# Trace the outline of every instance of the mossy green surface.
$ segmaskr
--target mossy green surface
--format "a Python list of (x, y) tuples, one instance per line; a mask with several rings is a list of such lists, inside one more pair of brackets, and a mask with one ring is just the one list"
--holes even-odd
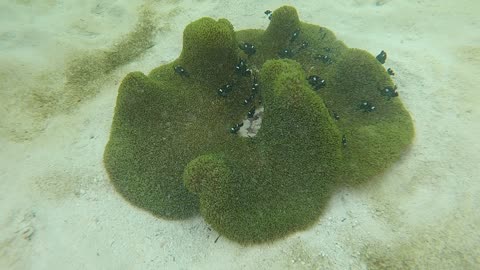
[[(273, 12), (271, 24), (266, 30), (246, 30), (235, 32), (228, 20), (203, 18), (190, 24), (185, 30), (183, 50), (179, 58), (172, 63), (154, 69), (148, 76), (138, 72), (127, 75), (120, 86), (110, 138), (105, 151), (105, 166), (116, 189), (130, 202), (156, 215), (171, 219), (184, 219), (200, 213), (210, 225), (224, 236), (242, 243), (256, 243), (274, 240), (309, 226), (319, 218), (334, 189), (345, 184), (359, 184), (382, 172), (397, 160), (413, 138), (413, 126), (409, 115), (397, 97), (389, 99), (381, 95), (380, 88), (394, 85), (383, 66), (371, 55), (365, 51), (349, 48), (335, 38), (334, 34), (325, 28), (300, 22), (294, 8), (283, 7)], [(243, 120), (251, 107), (242, 105), (242, 101), (250, 95), (252, 78), (235, 74), (235, 65), (240, 58), (246, 59), (248, 67), (257, 71), (261, 90), (254, 103), (257, 107), (261, 101), (264, 111), (261, 128), (254, 138), (245, 138), (229, 132), (229, 128)], [(305, 79), (310, 75), (319, 75), (328, 82), (325, 87), (316, 92)], [(249, 57), (237, 47), (242, 41), (257, 45), (257, 52)], [(217, 95), (218, 88), (232, 81), (235, 86), (227, 98)], [(297, 50), (291, 59), (278, 59), (278, 52), (287, 46)], [(373, 112), (365, 112), (358, 107), (363, 100), (371, 102), (378, 108)], [(174, 73), (174, 65), (181, 65), (191, 75), (187, 77)], [(314, 56), (327, 54), (332, 61), (321, 61)], [(297, 39), (291, 41), (291, 34), (299, 28), (300, 34)], [(297, 51), (303, 40), (310, 45)], [(342, 135), (347, 136), (347, 146), (342, 145)], [(334, 111), (341, 117), (338, 121), (331, 116)]]
[(226, 151), (224, 159), (229, 169), (229, 173), (223, 173), (224, 177), (206, 178), (199, 193), (201, 214), (209, 224), (222, 234), (240, 242), (260, 242), (278, 238), (293, 230), (303, 229), (315, 221), (328, 198), (341, 161), (341, 136), (320, 97), (313, 92), (304, 78), (304, 73), (299, 64), (291, 60), (272, 60), (265, 63), (260, 74), (261, 81), (270, 81), (269, 86), (265, 85), (263, 89), (265, 114), (260, 131), (250, 145), (244, 145), (240, 150)]

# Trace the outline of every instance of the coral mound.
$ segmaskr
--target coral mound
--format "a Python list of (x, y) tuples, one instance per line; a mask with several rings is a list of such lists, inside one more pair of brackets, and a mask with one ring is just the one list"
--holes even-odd
[[(182, 54), (173, 62), (155, 69), (147, 76), (139, 72), (129, 73), (120, 85), (110, 139), (105, 150), (104, 160), (106, 168), (117, 191), (133, 204), (161, 217), (169, 219), (184, 219), (200, 213), (212, 227), (227, 238), (243, 243), (257, 243), (275, 240), (316, 223), (334, 190), (345, 185), (360, 185), (386, 169), (399, 158), (411, 142), (414, 132), (411, 118), (402, 105), (390, 76), (380, 62), (368, 52), (347, 47), (327, 29), (301, 22), (294, 8), (285, 6), (273, 12), (268, 30), (245, 30), (236, 32), (226, 19), (201, 18), (185, 28)], [(255, 137), (242, 137), (237, 134), (245, 120), (259, 117), (253, 112), (263, 106), (261, 127)]]

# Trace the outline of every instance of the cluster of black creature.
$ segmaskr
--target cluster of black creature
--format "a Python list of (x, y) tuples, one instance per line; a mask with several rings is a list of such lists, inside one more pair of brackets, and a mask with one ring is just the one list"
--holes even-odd
[[(241, 77), (252, 77), (251, 92), (249, 96), (243, 100), (243, 105), (247, 105), (252, 104), (259, 91), (259, 84), (255, 72), (249, 67), (244, 59), (240, 59), (234, 67), (236, 74)], [(290, 36), (289, 42), (290, 46), (278, 52), (278, 58), (291, 58), (310, 46), (307, 41), (302, 41), (299, 45), (295, 42), (299, 37), (301, 33), (300, 29), (296, 29)], [(306, 79), (312, 88), (317, 91), (326, 86), (326, 81), (318, 75), (309, 75)], [(399, 95), (397, 91), (397, 85), (392, 86), (387, 86), (379, 89), (380, 94), (389, 100)], [(239, 44), (239, 48), (249, 57), (255, 54), (257, 50), (256, 45), (246, 42)], [(235, 83), (231, 82), (221, 86), (217, 90), (217, 94), (222, 97), (226, 97), (233, 91)], [(359, 105), (359, 109), (367, 113), (373, 112), (377, 109), (370, 101), (364, 100)], [(328, 65), (334, 62), (330, 55), (324, 54), (318, 54), (313, 57), (314, 60), (318, 60)], [(178, 65), (174, 67), (174, 72), (182, 77), (189, 77), (190, 75), (184, 67)], [(387, 56), (386, 52), (382, 50), (375, 58), (382, 64), (386, 63)], [(236, 134), (243, 125), (243, 122), (233, 125), (230, 129), (231, 133)], [(247, 118), (253, 118), (255, 114), (255, 108), (253, 105), (247, 114)], [(340, 116), (334, 110), (331, 115), (336, 121), (340, 120)], [(271, 20), (272, 16), (272, 12), (268, 10), (263, 13)], [(386, 72), (393, 77), (396, 73), (389, 67)], [(346, 135), (342, 135), (342, 145), (345, 146), (347, 145)], [(329, 48), (324, 48), (327, 53), (332, 50)], [(322, 38), (325, 37), (325, 32)]]
[[(397, 91), (397, 86), (395, 85), (393, 86), (387, 86), (379, 89), (380, 94), (390, 100), (391, 98), (398, 97), (399, 95)], [(362, 101), (360, 105), (359, 104), (359, 108), (365, 112), (371, 112), (375, 111), (376, 107), (370, 102), (368, 101)], [(383, 49), (376, 57), (377, 60), (382, 64), (384, 64), (387, 58), (387, 54)], [(391, 68), (387, 68), (387, 73), (392, 76), (394, 77), (395, 73)]]

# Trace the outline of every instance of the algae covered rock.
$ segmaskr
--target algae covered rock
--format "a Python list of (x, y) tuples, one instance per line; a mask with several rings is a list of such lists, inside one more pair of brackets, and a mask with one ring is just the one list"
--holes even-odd
[[(413, 127), (411, 119), (398, 97), (393, 82), (383, 66), (369, 52), (348, 48), (326, 28), (300, 22), (294, 7), (282, 7), (274, 12), (267, 30), (244, 30), (235, 32), (232, 25), (224, 19), (201, 18), (185, 28), (183, 49), (179, 58), (172, 63), (156, 68), (148, 76), (136, 71), (127, 75), (120, 86), (109, 140), (104, 153), (105, 167), (116, 190), (131, 203), (161, 217), (171, 219), (184, 219), (200, 213), (212, 227), (227, 238), (243, 243), (256, 243), (274, 240), (308, 227), (317, 221), (335, 189), (344, 185), (357, 185), (382, 172), (398, 159), (412, 141)], [(251, 122), (261, 118), (261, 127), (254, 136), (241, 136), (243, 129), (253, 129)]]

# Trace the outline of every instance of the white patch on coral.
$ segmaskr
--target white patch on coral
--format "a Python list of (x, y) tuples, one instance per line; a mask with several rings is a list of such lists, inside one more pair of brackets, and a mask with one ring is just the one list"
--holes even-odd
[(263, 116), (264, 109), (265, 108), (261, 107), (255, 110), (255, 114), (252, 118), (248, 118), (243, 120), (243, 125), (238, 132), (239, 136), (244, 137), (252, 137), (256, 136), (257, 133), (261, 126), (261, 124)]

